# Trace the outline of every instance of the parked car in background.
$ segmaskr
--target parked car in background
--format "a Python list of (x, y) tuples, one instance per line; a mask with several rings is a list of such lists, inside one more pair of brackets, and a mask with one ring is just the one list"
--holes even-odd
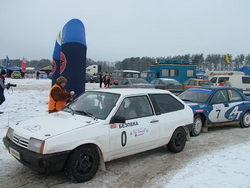
[(9, 153), (19, 161), (32, 169), (41, 173), (51, 173), (57, 171), (65, 170), (67, 176), (75, 182), (82, 182), (90, 180), (95, 175), (99, 168), (105, 170), (105, 162), (164, 146), (163, 147), (174, 153), (180, 152), (184, 149), (189, 136), (189, 132), (192, 128), (193, 119), (193, 115), (192, 111), (188, 105), (168, 91), (152, 89), (102, 89), (98, 90), (87, 91), (63, 108), (61, 111), (46, 115), (25, 120), (21, 122), (11, 124), (3, 141)]
[(47, 79), (48, 76), (45, 71), (39, 71), (40, 75), (39, 73), (39, 78), (43, 79)]
[(191, 133), (194, 136), (198, 136), (203, 128), (206, 132), (209, 127), (217, 126), (230, 125), (239, 123), (241, 128), (246, 128), (250, 126), (250, 98), (244, 95), (243, 93), (236, 89), (231, 87), (213, 86), (197, 86), (189, 89), (180, 94), (178, 97), (184, 101), (192, 108), (194, 115), (194, 127)]
[(184, 91), (184, 89), (183, 85), (178, 82), (177, 80), (169, 78), (157, 78), (153, 80), (149, 83), (153, 85), (155, 85), (153, 86), (157, 89), (162, 89), (167, 90), (175, 94), (176, 95), (177, 95)]
[(86, 73), (85, 76), (85, 83), (89, 83), (87, 82), (93, 83), (93, 79), (91, 75)]
[(110, 84), (110, 88), (154, 88), (154, 86), (153, 85), (149, 83), (145, 80), (141, 78), (123, 78), (124, 79), (120, 79), (118, 82), (114, 82), (111, 86)]
[(234, 87), (240, 90), (246, 95), (250, 96), (250, 76), (242, 75), (216, 75), (218, 76), (213, 76), (210, 81), (215, 85), (217, 85), (222, 81), (226, 81), (231, 84), (229, 85), (232, 87)]
[(184, 90), (188, 89), (195, 86), (211, 85), (213, 85), (213, 83), (209, 80), (197, 79), (190, 79), (186, 80), (183, 84), (184, 86)]
[(91, 76), (92, 80), (89, 82), (94, 83), (99, 83), (100, 81), (100, 76), (97, 74), (95, 74)]
[(110, 76), (110, 83), (113, 84), (114, 82), (118, 82), (120, 79), (125, 78), (140, 78), (140, 73), (139, 71), (131, 70), (114, 70)]
[(20, 71), (13, 71), (11, 75), (11, 78), (16, 79), (21, 79), (22, 77), (22, 75)]

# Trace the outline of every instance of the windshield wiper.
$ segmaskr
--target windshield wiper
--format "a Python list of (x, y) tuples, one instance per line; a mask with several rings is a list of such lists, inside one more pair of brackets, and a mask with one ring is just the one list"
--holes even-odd
[(93, 116), (94, 115), (90, 113), (82, 110), (75, 110), (75, 112), (87, 115), (87, 116), (91, 117), (95, 120), (97, 119), (95, 118), (97, 117)]
[(71, 110), (71, 114), (74, 115), (75, 111), (69, 106), (68, 105), (64, 108), (69, 108)]

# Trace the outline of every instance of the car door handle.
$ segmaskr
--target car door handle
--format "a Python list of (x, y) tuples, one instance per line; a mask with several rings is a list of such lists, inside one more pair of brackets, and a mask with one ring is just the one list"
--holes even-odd
[(223, 105), (226, 107), (229, 107), (229, 104), (227, 103)]
[(154, 120), (150, 121), (150, 123), (155, 123), (160, 121), (158, 120)]

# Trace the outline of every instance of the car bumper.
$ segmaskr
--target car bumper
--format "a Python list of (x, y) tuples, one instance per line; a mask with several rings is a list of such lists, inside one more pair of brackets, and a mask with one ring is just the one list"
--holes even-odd
[(44, 155), (33, 152), (19, 146), (12, 142), (9, 138), (5, 137), (4, 136), (3, 141), (5, 146), (8, 150), (10, 153), (10, 149), (13, 151), (17, 152), (18, 156), (19, 157), (17, 157), (12, 154), (18, 161), (36, 171), (42, 173), (47, 173), (54, 172), (62, 170), (64, 166), (70, 151), (66, 151), (52, 154), (46, 154)]

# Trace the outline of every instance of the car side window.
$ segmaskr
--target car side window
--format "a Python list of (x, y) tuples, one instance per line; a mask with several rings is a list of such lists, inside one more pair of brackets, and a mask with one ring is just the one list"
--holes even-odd
[(184, 105), (179, 101), (171, 95), (169, 94), (150, 94), (150, 97), (152, 101), (157, 115), (167, 113), (176, 111), (184, 109)]
[(128, 83), (127, 79), (123, 79), (121, 83), (121, 85), (127, 85)]
[(228, 97), (227, 90), (220, 90), (216, 91), (216, 92), (212, 98), (210, 104), (226, 103), (229, 102), (228, 99)]
[(191, 80), (188, 85), (196, 85), (196, 81), (195, 80)]
[(121, 116), (125, 117), (125, 119), (141, 118), (142, 117), (152, 116), (153, 115), (153, 111), (147, 96), (139, 96), (135, 97), (129, 97), (124, 99), (116, 113), (117, 116)]
[(160, 82), (161, 81), (157, 80), (156, 79), (155, 84), (160, 84)]
[(190, 80), (186, 80), (183, 84), (184, 85), (189, 85)]
[(213, 83), (216, 83), (217, 81), (217, 77), (213, 77), (210, 81)]
[(238, 92), (234, 90), (228, 90), (229, 101), (232, 102), (238, 101), (242, 101), (243, 99), (239, 92)]

